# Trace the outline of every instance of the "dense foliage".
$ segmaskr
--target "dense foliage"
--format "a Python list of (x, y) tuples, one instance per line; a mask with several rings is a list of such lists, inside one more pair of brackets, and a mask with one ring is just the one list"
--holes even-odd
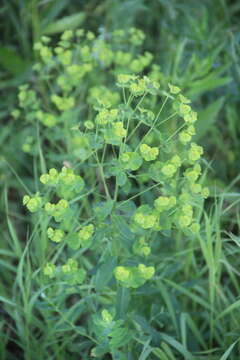
[(197, 360), (237, 360), (240, 354), (239, 309), (239, 178), (239, 130), (237, 113), (239, 82), (239, 29), (236, 24), (240, 8), (238, 3), (229, 4), (223, 0), (204, 1), (197, 5), (194, 1), (125, 1), (79, 2), (26, 0), (21, 3), (5, 1), (0, 13), (9, 15), (9, 21), (3, 21), (0, 61), (3, 94), (0, 114), (2, 125), (0, 166), (2, 187), (0, 209), (2, 215), (1, 270), (0, 300), (2, 304), (0, 354), (1, 359), (36, 359), (55, 359), (174, 360), (178, 359)]

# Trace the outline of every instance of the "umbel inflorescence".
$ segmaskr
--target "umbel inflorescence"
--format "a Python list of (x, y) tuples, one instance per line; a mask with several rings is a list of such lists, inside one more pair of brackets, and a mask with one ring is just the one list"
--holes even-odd
[[(209, 190), (201, 185), (201, 156), (204, 150), (193, 141), (197, 116), (196, 112), (192, 110), (190, 100), (183, 95), (178, 87), (170, 84), (168, 89), (161, 89), (161, 83), (157, 81), (152, 70), (147, 77), (138, 75), (136, 70), (141, 71), (152, 61), (150, 54), (139, 55), (134, 60), (134, 55), (118, 50), (116, 59), (109, 45), (88, 32), (83, 42), (75, 44), (72, 40), (83, 36), (83, 32), (64, 32), (58, 46), (54, 49), (49, 46), (50, 39), (46, 38), (34, 47), (39, 51), (41, 61), (34, 69), (42, 75), (46, 72), (46, 79), (42, 77), (42, 81), (52, 81), (55, 85), (50, 97), (49, 111), (44, 110), (44, 100), (36, 96), (36, 90), (31, 90), (29, 85), (22, 87), (19, 94), (20, 106), (24, 111), (28, 110), (27, 121), (38, 121), (50, 128), (59, 128), (66, 151), (72, 152), (71, 159), (73, 164), (63, 167), (61, 171), (51, 168), (48, 173), (41, 175), (40, 181), (43, 185), (42, 192), (33, 196), (25, 195), (23, 202), (31, 213), (39, 212), (50, 221), (46, 235), (53, 244), (66, 244), (73, 252), (81, 249), (87, 249), (97, 256), (101, 251), (101, 239), (99, 234), (108, 226), (107, 236), (114, 252), (115, 247), (119, 250), (118, 263), (112, 273), (116, 280), (123, 287), (139, 287), (154, 276), (154, 265), (151, 260), (151, 244), (156, 238), (156, 233), (166, 232), (170, 233), (183, 232), (187, 238), (193, 236), (200, 230), (198, 211)], [(104, 67), (113, 67), (109, 73), (116, 78), (113, 92), (102, 85), (85, 89), (90, 115), (83, 118), (77, 107), (79, 94), (78, 87), (88, 76), (92, 82), (91, 73), (95, 66), (100, 66), (102, 61)], [(76, 284), (88, 281), (86, 269), (79, 267), (77, 259), (69, 258), (58, 272), (58, 265), (48, 262), (44, 268), (44, 274), (51, 277), (65, 276), (66, 280)], [(129, 234), (128, 245), (119, 243), (116, 247), (116, 229), (114, 224), (116, 217), (120, 217)], [(134, 46), (141, 41), (140, 33), (136, 29), (131, 40)], [(151, 192), (151, 201), (143, 201), (145, 193)], [(74, 113), (78, 126), (72, 130), (74, 124), (71, 117)], [(120, 56), (125, 59), (122, 64), (119, 60)], [(64, 117), (64, 129), (60, 123)], [(120, 31), (113, 36), (122, 36)], [(66, 137), (65, 130), (72, 135)], [(142, 191), (136, 192), (136, 187)], [(82, 114), (86, 113), (84, 108)]]
[[(117, 296), (120, 291), (129, 291), (150, 284), (158, 278), (158, 258), (155, 253), (164, 238), (187, 242), (198, 235), (204, 199), (209, 195), (208, 189), (202, 185), (203, 181), (201, 164), (202, 148), (194, 142), (197, 113), (192, 109), (190, 100), (183, 95), (179, 87), (166, 83), (157, 65), (152, 64), (152, 55), (146, 52), (142, 55), (140, 49), (144, 36), (137, 28), (125, 31), (117, 31), (107, 37), (80, 30), (64, 32), (57, 46), (51, 47), (49, 38), (45, 37), (34, 47), (39, 54), (39, 61), (34, 67), (35, 74), (32, 83), (21, 86), (19, 96), (19, 108), (13, 112), (14, 117), (24, 116), (26, 120), (26, 135), (22, 150), (30, 155), (37, 156), (40, 148), (40, 161), (44, 158), (50, 170), (40, 176), (41, 189), (34, 195), (25, 195), (22, 202), (33, 215), (42, 237), (48, 240), (49, 250), (41, 270), (45, 280), (77, 289), (94, 289), (97, 294), (106, 289)], [(121, 349), (131, 338), (123, 319), (111, 309), (104, 309), (101, 314), (92, 316), (93, 326), (91, 332), (95, 334), (99, 344), (92, 351), (92, 356), (101, 356), (109, 352), (117, 359), (124, 359)], [(101, 306), (109, 301), (98, 295)], [(35, 126), (37, 137), (33, 136)]]

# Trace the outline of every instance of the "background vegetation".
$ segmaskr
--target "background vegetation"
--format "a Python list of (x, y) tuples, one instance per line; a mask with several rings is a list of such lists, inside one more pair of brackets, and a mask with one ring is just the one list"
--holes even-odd
[[(215, 0), (184, 0), (180, 2), (176, 0), (78, 1), (56, 0), (3, 0), (0, 10), (0, 87), (1, 91), (0, 114), (1, 127), (0, 140), (1, 151), (0, 166), (1, 195), (0, 202), (1, 226), (1, 282), (0, 286), (1, 316), (1, 328), (0, 355), (1, 359), (34, 359), (38, 350), (38, 358), (67, 359), (88, 359), (92, 339), (84, 336), (85, 316), (79, 321), (80, 315), (85, 313), (86, 304), (79, 299), (60, 293), (50, 293), (46, 302), (41, 294), (47, 285), (39, 275), (42, 254), (36, 245), (30, 248), (30, 242), (36, 238), (36, 231), (31, 224), (31, 219), (22, 205), (22, 198), (29, 188), (33, 193), (37, 187), (39, 171), (44, 172), (44, 161), (47, 151), (42, 154), (39, 148), (33, 156), (21, 150), (26, 136), (25, 120), (11, 115), (17, 104), (18, 87), (28, 81), (35, 82), (32, 66), (39, 58), (33, 46), (43, 35), (52, 37), (55, 42), (64, 30), (83, 28), (98, 34), (109, 33), (117, 29), (128, 29), (134, 26), (142, 30), (146, 37), (141, 51), (150, 51), (154, 56), (154, 63), (160, 66), (161, 80), (164, 88), (168, 82), (179, 86), (192, 103), (199, 115), (197, 127), (196, 141), (205, 148), (204, 160), (207, 171), (205, 182), (209, 187), (211, 195), (205, 206), (205, 215), (202, 219), (202, 237), (196, 242), (178, 247), (166, 244), (159, 253), (158, 283), (150, 297), (146, 300), (144, 290), (138, 289), (139, 304), (144, 310), (132, 320), (139, 331), (134, 350), (124, 349), (125, 359), (160, 359), (164, 360), (185, 359), (229, 359), (236, 360), (240, 357), (239, 305), (240, 276), (239, 269), (239, 229), (240, 131), (238, 110), (239, 104), (240, 72), (239, 56), (240, 48), (240, 30), (239, 26), (240, 6), (239, 1)], [(151, 311), (144, 308), (147, 301), (152, 303)], [(60, 159), (56, 156), (52, 161), (56, 165)], [(92, 310), (98, 311), (93, 303)]]

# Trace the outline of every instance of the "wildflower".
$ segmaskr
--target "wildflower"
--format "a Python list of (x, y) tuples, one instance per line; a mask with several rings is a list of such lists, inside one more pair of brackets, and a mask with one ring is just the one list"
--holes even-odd
[(133, 45), (137, 46), (141, 45), (143, 41), (145, 38), (145, 34), (140, 30), (133, 27), (129, 29), (130, 41)]
[(203, 149), (202, 147), (195, 144), (196, 143), (191, 143), (191, 147), (189, 151), (188, 152), (188, 157), (191, 162), (195, 162), (196, 161), (200, 158), (203, 153)]
[(177, 169), (177, 167), (175, 165), (171, 164), (167, 164), (163, 166), (161, 170), (161, 171), (165, 176), (170, 178), (176, 173)]
[(152, 161), (156, 159), (159, 153), (159, 151), (157, 147), (151, 147), (146, 144), (142, 144), (140, 147), (140, 151), (143, 158), (147, 161)]
[(52, 204), (49, 202), (46, 203), (44, 208), (47, 214), (54, 217), (55, 221), (58, 222), (62, 221), (69, 207), (69, 206), (68, 202), (64, 199), (62, 199), (56, 204)]
[(176, 205), (176, 197), (174, 196), (168, 197), (164, 196), (160, 196), (154, 201), (154, 205), (158, 212), (160, 212), (171, 209), (172, 207)]
[(124, 130), (123, 123), (121, 122), (117, 122), (113, 124), (113, 131), (114, 135), (120, 138), (125, 137), (127, 132), (125, 128)]
[(183, 216), (179, 216), (179, 218), (178, 222), (181, 228), (185, 228), (189, 226), (191, 224), (192, 220), (192, 218), (191, 217), (186, 215), (181, 215)]
[(182, 103), (187, 104), (191, 103), (191, 100), (190, 100), (181, 94), (179, 94), (179, 98), (181, 102)]
[(138, 267), (139, 272), (143, 278), (147, 280), (153, 277), (153, 276), (155, 272), (155, 270), (153, 266), (150, 266), (148, 267), (143, 264), (139, 264)]
[(101, 311), (101, 313), (103, 321), (107, 323), (111, 323), (113, 319), (112, 315), (105, 309)]
[(96, 117), (96, 123), (101, 125), (105, 125), (105, 124), (113, 122), (117, 119), (118, 115), (118, 109), (114, 109), (108, 110), (109, 109), (104, 109), (100, 111)]
[(66, 111), (69, 110), (75, 105), (75, 101), (73, 97), (61, 97), (55, 94), (51, 96), (51, 99), (52, 101), (58, 109), (58, 110), (62, 111)]
[(58, 182), (59, 178), (59, 176), (58, 171), (54, 168), (53, 168), (48, 171), (50, 172), (46, 174), (42, 174), (40, 177), (40, 182), (41, 182), (46, 185), (56, 186)]
[(92, 121), (88, 120), (84, 122), (84, 126), (89, 130), (92, 130), (94, 127), (94, 123)]
[(194, 184), (196, 183), (192, 184), (191, 185), (190, 187), (192, 192), (196, 194), (201, 192), (202, 188), (203, 187), (199, 184)]
[(126, 280), (129, 278), (130, 272), (129, 270), (122, 266), (119, 266), (115, 268), (114, 274), (117, 280), (121, 281), (125, 281)]
[(176, 94), (177, 94), (182, 90), (178, 87), (170, 84), (168, 84), (170, 91), (170, 93), (175, 95)]
[(71, 258), (69, 258), (66, 264), (62, 266), (62, 271), (65, 273), (71, 273), (76, 272), (78, 268), (78, 264), (76, 260)]
[(140, 226), (144, 229), (146, 229), (153, 228), (156, 224), (158, 218), (156, 214), (151, 209), (148, 205), (141, 205), (137, 210), (134, 216), (134, 221)]
[(184, 121), (187, 123), (193, 123), (197, 121), (197, 113), (191, 110), (192, 111), (187, 112), (186, 111), (184, 115), (183, 113), (184, 117)]
[(209, 197), (209, 189), (206, 187), (205, 186), (202, 190), (202, 193), (201, 193), (203, 197), (204, 199), (205, 197), (205, 199)]
[(151, 248), (147, 244), (144, 237), (142, 237), (134, 243), (133, 248), (133, 252), (138, 255), (143, 256), (148, 256), (151, 252)]
[(26, 195), (23, 198), (23, 204), (24, 206), (25, 204), (29, 211), (33, 213), (39, 211), (42, 206), (42, 199), (37, 192), (35, 196), (31, 198), (30, 196)]
[(72, 55), (73, 55), (71, 50), (64, 50), (66, 51), (62, 51), (58, 54), (58, 58), (61, 63), (66, 66), (71, 64), (72, 59)]
[(189, 105), (182, 103), (181, 103), (179, 107), (180, 113), (183, 117), (186, 115), (188, 115), (191, 111), (191, 107)]
[(193, 225), (192, 223), (190, 227), (189, 227), (193, 234), (194, 233), (195, 234), (199, 232), (200, 228), (200, 225), (197, 223), (193, 223)]
[(81, 230), (80, 230), (78, 234), (80, 241), (81, 244), (85, 247), (89, 246), (91, 238), (92, 238), (94, 231), (94, 226), (91, 224), (90, 224), (86, 226), (83, 226)]
[(133, 75), (123, 74), (119, 74), (117, 77), (117, 85), (121, 87), (125, 87), (129, 85), (131, 81), (137, 80), (136, 79), (137, 77)]
[(65, 234), (63, 233), (65, 232), (60, 229), (58, 229), (54, 230), (53, 228), (49, 227), (47, 230), (47, 234), (49, 238), (50, 239), (55, 242), (57, 243), (61, 242)]
[(50, 278), (54, 277), (56, 269), (56, 266), (53, 264), (49, 262), (45, 265), (45, 266), (43, 270), (44, 275), (49, 276)]

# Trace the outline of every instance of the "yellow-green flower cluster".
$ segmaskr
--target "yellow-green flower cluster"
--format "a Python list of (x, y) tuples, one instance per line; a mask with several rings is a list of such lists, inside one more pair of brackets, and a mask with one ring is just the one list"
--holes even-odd
[(120, 282), (124, 287), (131, 288), (138, 288), (138, 287), (143, 285), (146, 281), (152, 278), (155, 272), (155, 270), (153, 266), (147, 266), (143, 264), (139, 264), (139, 265), (135, 267), (131, 267), (119, 266), (115, 268), (114, 273), (116, 280)]
[(35, 150), (34, 137), (32, 136), (27, 136), (24, 140), (24, 142), (22, 146), (22, 148), (23, 152), (28, 153), (29, 153)]
[(137, 79), (137, 76), (133, 75), (125, 74), (121, 74), (117, 75), (117, 85), (120, 87), (129, 87), (131, 83)]
[(200, 158), (203, 153), (203, 148), (200, 146), (194, 143), (191, 143), (190, 145), (190, 149), (188, 151), (188, 157), (189, 161), (193, 163), (200, 159)]
[(36, 93), (34, 90), (29, 89), (29, 85), (27, 84), (23, 85), (22, 84), (19, 88), (18, 98), (19, 102), (19, 106), (24, 109), (26, 108), (37, 109), (38, 105), (38, 103)]
[(44, 112), (40, 110), (36, 112), (36, 118), (42, 122), (45, 126), (50, 128), (55, 126), (56, 125), (58, 120), (57, 121), (57, 116), (51, 113), (44, 113)]
[[(43, 43), (47, 41), (44, 41), (42, 42), (35, 43), (34, 48), (34, 50), (38, 52), (40, 56), (43, 63), (48, 64), (52, 62), (53, 55), (52, 50), (50, 47)], [(42, 38), (42, 40), (46, 40), (48, 38)]]
[(40, 177), (40, 181), (44, 184), (47, 185), (56, 186), (58, 182), (59, 178), (59, 176), (58, 171), (54, 168), (53, 168), (48, 171), (50, 172), (46, 174), (42, 174)]
[(134, 220), (136, 223), (138, 225), (144, 229), (148, 229), (153, 228), (157, 225), (158, 217), (154, 210), (153, 210), (147, 205), (141, 205), (136, 211), (134, 215)]
[(52, 263), (48, 262), (45, 266), (43, 270), (44, 275), (49, 277), (52, 278), (55, 276), (56, 268), (56, 266)]
[(165, 162), (161, 169), (162, 174), (167, 178), (172, 178), (173, 176), (177, 171), (180, 167), (182, 162), (181, 161), (180, 157), (178, 155), (174, 155), (169, 161)]
[(178, 87), (174, 85), (170, 84), (168, 84), (169, 88), (171, 94), (175, 95), (180, 93), (181, 91), (182, 90)]
[(160, 86), (158, 82), (152, 80), (146, 76), (141, 77), (133, 75), (125, 74), (119, 74), (117, 77), (117, 85), (120, 87), (125, 88), (129, 88), (129, 90), (135, 98), (136, 97), (141, 96), (148, 93), (154, 95), (158, 94), (158, 90)]
[(160, 213), (162, 212), (170, 209), (176, 205), (176, 197), (174, 196), (166, 197), (168, 196), (160, 196), (154, 201), (154, 205), (157, 211)]
[(178, 222), (181, 228), (185, 228), (189, 226), (191, 224), (193, 216), (193, 209), (191, 205), (187, 204), (188, 205), (184, 205), (180, 208), (179, 213), (181, 214), (178, 219)]
[(40, 197), (39, 193), (36, 193), (36, 195), (32, 197), (28, 196), (30, 195), (25, 195), (23, 198), (23, 204), (24, 206), (25, 204), (29, 211), (33, 213), (39, 211), (41, 208), (43, 203), (43, 199)]
[(132, 60), (132, 54), (130, 52), (120, 51), (121, 50), (117, 51), (114, 57), (114, 63), (122, 67), (129, 66)]
[(190, 142), (192, 138), (196, 133), (195, 129), (193, 125), (189, 125), (187, 129), (180, 132), (179, 137), (180, 142), (185, 145), (186, 144)]
[(89, 104), (94, 105), (96, 109), (102, 110), (102, 108), (103, 108), (107, 109), (117, 105), (120, 101), (120, 97), (118, 93), (118, 92), (111, 91), (106, 87), (102, 85), (100, 86), (95, 86), (90, 88), (89, 90), (89, 94), (87, 99)]
[(100, 110), (98, 114), (97, 115), (95, 120), (97, 124), (102, 125), (106, 125), (106, 124), (114, 122), (117, 119), (119, 111), (117, 110), (119, 109), (105, 109), (107, 108)]
[(117, 122), (113, 124), (112, 129), (113, 127), (113, 132), (115, 136), (121, 138), (125, 137), (127, 132), (122, 122)]
[(73, 170), (71, 168), (63, 167), (60, 173), (54, 168), (50, 169), (49, 173), (41, 175), (40, 180), (44, 185), (53, 186), (57, 187), (57, 192), (59, 196), (68, 199), (72, 198), (76, 195), (80, 193), (84, 186), (84, 182), (81, 176), (74, 174)]
[(71, 97), (61, 97), (55, 94), (51, 96), (51, 100), (55, 105), (59, 111), (67, 111), (73, 108), (75, 104), (75, 100), (74, 97), (70, 96)]
[(149, 256), (151, 252), (151, 248), (150, 247), (147, 243), (144, 237), (142, 236), (134, 243), (133, 247), (133, 251), (136, 255), (145, 256)]
[(94, 231), (94, 227), (93, 224), (88, 224), (90, 225), (83, 226), (81, 230), (78, 233), (79, 238), (80, 240), (80, 244), (84, 247), (88, 247), (90, 245)]
[(47, 234), (49, 239), (57, 243), (61, 242), (63, 239), (65, 235), (64, 231), (60, 229), (56, 229), (54, 230), (53, 228), (49, 227), (47, 230)]
[(108, 323), (108, 324), (112, 322), (113, 318), (113, 317), (105, 308), (101, 313), (103, 321), (106, 323)]
[(152, 61), (153, 57), (153, 56), (151, 53), (147, 52), (145, 52), (144, 55), (140, 55), (135, 59), (130, 62), (129, 66), (130, 70), (134, 73), (140, 73), (148, 66), (149, 66)]
[(71, 258), (69, 258), (66, 264), (62, 265), (62, 271), (67, 274), (77, 271), (78, 267), (78, 264), (76, 260)]
[(65, 279), (69, 285), (78, 285), (82, 284), (86, 277), (86, 272), (83, 268), (79, 268), (78, 266), (78, 262), (75, 259), (69, 258), (66, 264), (62, 265), (62, 271), (65, 276)]
[(55, 204), (48, 202), (46, 203), (44, 209), (49, 216), (53, 216), (56, 222), (61, 222), (64, 218), (69, 208), (69, 204), (68, 203), (65, 199), (62, 199), (58, 201), (59, 202)]
[(141, 154), (144, 160), (147, 161), (152, 161), (156, 159), (159, 153), (159, 149), (156, 147), (151, 147), (146, 144), (141, 144), (140, 149)]
[(130, 37), (130, 41), (133, 45), (137, 45), (138, 46), (142, 44), (145, 38), (145, 36), (144, 32), (139, 29), (132, 27), (131, 27), (128, 32)]

